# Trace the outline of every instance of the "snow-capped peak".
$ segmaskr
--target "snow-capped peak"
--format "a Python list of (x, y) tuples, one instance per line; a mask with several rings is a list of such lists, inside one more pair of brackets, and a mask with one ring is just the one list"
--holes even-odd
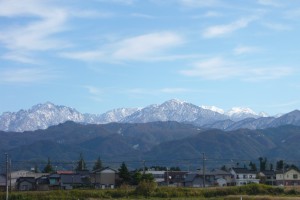
[(221, 113), (219, 114), (224, 114), (225, 113), (224, 110), (215, 106), (206, 106), (202, 105), (201, 108), (213, 111), (214, 112)]
[(232, 109), (226, 112), (226, 115), (231, 116), (235, 115), (244, 114), (257, 115), (252, 109), (248, 108), (237, 107), (233, 107)]

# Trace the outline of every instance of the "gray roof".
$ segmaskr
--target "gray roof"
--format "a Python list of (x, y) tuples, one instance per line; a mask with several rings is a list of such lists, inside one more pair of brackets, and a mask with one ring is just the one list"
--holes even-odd
[(246, 169), (248, 168), (232, 168), (233, 171), (238, 174), (256, 174), (257, 172), (257, 171)]

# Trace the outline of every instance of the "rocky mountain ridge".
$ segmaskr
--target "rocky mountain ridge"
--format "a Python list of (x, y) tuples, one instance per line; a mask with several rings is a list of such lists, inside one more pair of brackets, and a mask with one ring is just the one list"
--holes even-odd
[(241, 128), (245, 128), (252, 129), (272, 127), (288, 124), (298, 125), (300, 117), (297, 111), (281, 116), (277, 118), (273, 117), (266, 117), (267, 115), (263, 113), (258, 114), (249, 108), (234, 108), (227, 112), (224, 112), (223, 110), (213, 106), (200, 106), (174, 99), (173, 99), (158, 105), (151, 105), (144, 108), (123, 108), (115, 109), (99, 115), (93, 114), (82, 114), (75, 109), (64, 106), (58, 106), (48, 102), (42, 104), (38, 104), (27, 110), (21, 110), (17, 112), (5, 112), (0, 117), (0, 130), (5, 131), (12, 131), (16, 132), (31, 131), (39, 129), (45, 129), (50, 126), (69, 121), (86, 124), (104, 124), (113, 122), (128, 123), (142, 123), (160, 121), (173, 121), (192, 124), (202, 127), (209, 128), (214, 128), (224, 130), (235, 130)]

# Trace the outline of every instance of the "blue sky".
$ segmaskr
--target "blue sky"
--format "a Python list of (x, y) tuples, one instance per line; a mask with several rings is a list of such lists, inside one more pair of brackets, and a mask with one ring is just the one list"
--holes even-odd
[(300, 50), (300, 1), (290, 0), (247, 0), (243, 1), (221, 0), (81, 0), (0, 0), (0, 88), (1, 96), (0, 112), (27, 109), (35, 104), (49, 101), (59, 105), (71, 106), (84, 113), (102, 113), (114, 108), (125, 107), (141, 107), (175, 98), (198, 105), (213, 105), (227, 110), (235, 106), (251, 108), (257, 112), (263, 111), (271, 114), (284, 113), (300, 108), (300, 80), (299, 76)]

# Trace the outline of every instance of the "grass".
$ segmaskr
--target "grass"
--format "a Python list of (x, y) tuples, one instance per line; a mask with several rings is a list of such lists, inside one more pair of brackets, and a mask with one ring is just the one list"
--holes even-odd
[[(186, 199), (193, 200), (203, 200), (207, 199), (212, 200), (241, 200), (241, 196), (243, 200), (291, 200), (300, 199), (300, 189), (296, 188), (288, 188), (284, 189), (281, 187), (274, 187), (256, 184), (238, 187), (210, 188), (181, 188), (157, 187), (154, 185), (147, 185), (146, 183), (134, 189), (126, 187), (112, 190), (67, 190), (45, 191), (15, 192), (10, 193), (9, 198), (11, 200), (102, 200), (107, 199), (130, 200), (139, 199), (160, 200), (164, 199), (177, 200), (182, 200)], [(5, 200), (5, 193), (0, 193), (0, 200)]]

